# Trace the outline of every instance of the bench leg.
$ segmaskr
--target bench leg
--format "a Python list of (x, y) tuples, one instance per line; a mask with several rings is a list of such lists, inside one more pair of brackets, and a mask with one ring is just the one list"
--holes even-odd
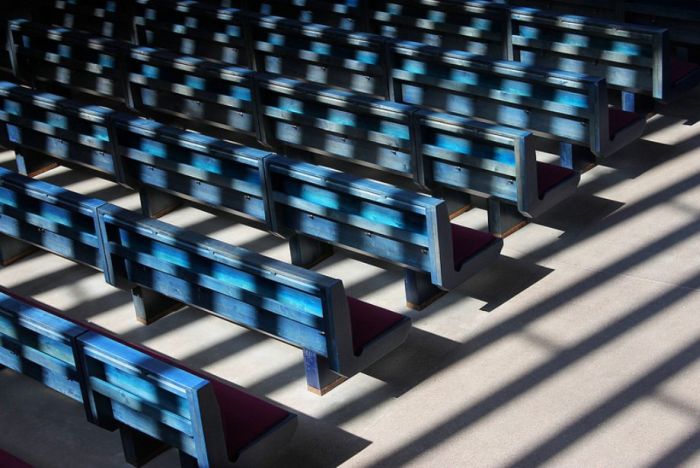
[(433, 284), (429, 273), (406, 269), (404, 276), (405, 290), (407, 305), (410, 309), (421, 310), (428, 306), (447, 293)]
[(152, 323), (170, 313), (183, 307), (183, 304), (154, 291), (140, 287), (132, 288), (132, 298), (138, 321), (147, 325)]
[(119, 429), (125, 458), (128, 463), (137, 467), (144, 465), (171, 447), (161, 441), (128, 427), (123, 426)]
[(432, 190), (432, 195), (436, 197), (444, 200), (447, 202), (449, 214), (449, 218), (453, 219), (466, 212), (472, 208), (473, 204), (472, 198), (469, 194), (439, 187)]
[(297, 266), (308, 268), (313, 267), (333, 254), (333, 245), (298, 234), (293, 234), (289, 240), (290, 250), (292, 263)]
[(31, 245), (11, 237), (3, 235), (0, 235), (0, 265), (5, 266), (9, 265), (22, 258), (33, 253), (38, 249)]
[(146, 216), (154, 218), (158, 218), (174, 210), (182, 204), (182, 200), (163, 192), (147, 187), (143, 187), (139, 189), (139, 193), (142, 213)]
[(33, 177), (48, 171), (58, 166), (57, 162), (46, 156), (30, 150), (23, 149), (21, 153), (17, 153), (15, 158), (17, 171), (18, 172), (23, 175)]
[(519, 213), (516, 206), (514, 205), (490, 198), (488, 201), (488, 224), (489, 232), (501, 238), (506, 237), (526, 225), (527, 221), (525, 217)]
[(304, 361), (308, 390), (317, 395), (321, 396), (327, 393), (334, 388), (347, 379), (341, 376), (330, 369), (326, 358), (308, 350), (303, 350), (304, 356)]
[(560, 166), (571, 169), (577, 168), (581, 170), (586, 170), (592, 167), (596, 163), (596, 159), (592, 152), (587, 148), (562, 142), (560, 145)]

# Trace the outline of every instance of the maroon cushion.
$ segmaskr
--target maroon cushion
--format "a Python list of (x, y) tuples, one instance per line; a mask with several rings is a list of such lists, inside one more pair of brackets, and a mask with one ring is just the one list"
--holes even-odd
[(700, 65), (693, 63), (680, 60), (674, 58), (671, 61), (671, 82), (675, 84), (682, 80), (685, 77), (696, 70), (700, 69)]
[[(237, 456), (239, 450), (288, 417), (290, 413), (283, 409), (229, 385), (209, 374), (190, 368), (171, 357), (164, 355), (142, 345), (126, 341), (121, 337), (97, 325), (91, 323), (75, 320), (63, 314), (52, 307), (31, 298), (23, 297), (1, 287), (0, 290), (8, 295), (35, 307), (48, 311), (56, 315), (116, 341), (172, 366), (193, 374), (211, 382), (220, 409), (229, 457), (232, 462)], [(0, 468), (5, 467), (0, 461)]]
[(484, 249), (497, 239), (495, 236), (487, 232), (472, 229), (451, 223), (451, 228), (453, 244), (453, 254), (455, 269), (460, 270), (462, 265), (470, 258)]
[(353, 348), (355, 355), (359, 355), (367, 344), (403, 319), (402, 315), (381, 307), (373, 305), (355, 298), (348, 297), (348, 302), (351, 327), (353, 338)]
[(30, 465), (8, 453), (0, 449), (0, 467), (5, 468), (32, 468)]
[(633, 112), (624, 111), (619, 109), (611, 108), (609, 110), (609, 136), (612, 141), (618, 133), (640, 120), (644, 119), (644, 116)]
[(550, 190), (574, 174), (574, 170), (555, 165), (541, 162), (537, 162), (537, 170), (538, 192), (540, 199), (544, 198), (545, 194)]

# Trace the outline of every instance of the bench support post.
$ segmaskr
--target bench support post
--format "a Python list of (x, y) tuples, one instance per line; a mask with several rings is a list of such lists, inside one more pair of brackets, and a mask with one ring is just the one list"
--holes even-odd
[(333, 245), (298, 234), (294, 234), (289, 238), (289, 242), (292, 264), (306, 268), (311, 268), (329, 257), (333, 254)]
[(527, 224), (526, 218), (519, 213), (516, 206), (493, 198), (488, 198), (488, 226), (489, 232), (501, 238), (506, 237), (521, 228)]
[(581, 169), (586, 170), (592, 167), (596, 162), (595, 156), (589, 149), (568, 143), (560, 142), (560, 166), (570, 169), (574, 169), (575, 165)]
[(147, 325), (184, 306), (183, 304), (154, 291), (139, 286), (132, 288), (132, 298), (138, 321)]
[(128, 463), (134, 466), (141, 466), (148, 462), (165, 451), (170, 448), (168, 445), (156, 439), (128, 427), (123, 426), (119, 429), (125, 458)]
[(322, 396), (334, 388), (347, 379), (331, 370), (327, 358), (319, 355), (310, 350), (303, 349), (304, 363), (308, 390), (317, 395)]
[(406, 269), (404, 275), (404, 279), (406, 299), (408, 307), (415, 310), (421, 310), (428, 306), (447, 293), (433, 284), (429, 273)]
[(34, 252), (38, 249), (32, 245), (5, 235), (0, 235), (0, 265), (5, 266), (9, 265), (22, 258)]
[(22, 149), (21, 152), (16, 152), (15, 160), (17, 170), (20, 174), (33, 177), (48, 171), (58, 166), (58, 163), (50, 158), (37, 152), (26, 149)]
[(441, 187), (437, 187), (432, 190), (432, 195), (446, 201), (448, 205), (449, 216), (450, 220), (455, 218), (471, 209), (473, 205), (472, 196), (466, 193)]
[(139, 190), (139, 194), (142, 213), (146, 216), (154, 218), (158, 218), (174, 210), (183, 203), (181, 200), (166, 193), (147, 187), (141, 187)]

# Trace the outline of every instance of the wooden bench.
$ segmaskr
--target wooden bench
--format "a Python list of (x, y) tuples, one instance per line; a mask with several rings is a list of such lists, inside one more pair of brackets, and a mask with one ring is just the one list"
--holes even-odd
[(85, 197), (48, 183), (26, 177), (0, 167), (0, 232), (2, 236), (0, 243), (0, 263), (6, 265), (34, 251), (34, 246), (97, 269), (103, 269), (104, 261), (98, 236), (96, 221), (96, 209), (106, 202)]
[(666, 29), (662, 29), (587, 17), (568, 16), (527, 8), (512, 9), (513, 47), (514, 58), (526, 64), (584, 73), (605, 78), (609, 87), (623, 91), (623, 110), (635, 111), (635, 93), (662, 101), (668, 101), (678, 97), (685, 91), (700, 84), (700, 65), (673, 58)]
[(574, 146), (585, 148), (598, 158), (608, 156), (640, 137), (646, 124), (644, 116), (608, 107), (607, 87), (604, 79), (590, 76), (530, 67), (516, 62), (498, 61), (458, 51), (448, 51), (411, 42), (402, 42), (393, 47), (393, 97), (398, 102), (426, 106), (434, 109), (529, 130), (538, 135), (561, 143), (562, 166), (572, 167)]
[(138, 111), (175, 123), (179, 123), (206, 133), (226, 138), (236, 137), (239, 142), (254, 143), (259, 138), (253, 82), (254, 72), (248, 69), (232, 67), (206, 60), (150, 48), (141, 47), (132, 49), (128, 65), (129, 106)]
[(0, 77), (6, 79), (12, 76), (12, 60), (7, 41), (8, 33), (8, 21), (19, 18), (26, 18), (30, 16), (27, 6), (23, 4), (18, 4), (14, 2), (2, 2), (0, 5)]
[(626, 22), (644, 24), (657, 27), (668, 28), (670, 44), (674, 47), (678, 59), (682, 61), (689, 61), (696, 64), (700, 63), (700, 4), (693, 0), (671, 0), (662, 2), (646, 0), (624, 0), (624, 18)]
[[(99, 215), (104, 251), (107, 259), (106, 278), (110, 284), (119, 285), (126, 283), (134, 288), (134, 295), (139, 296), (142, 288), (202, 309), (214, 315), (269, 335), (303, 349), (308, 388), (321, 395), (343, 380), (359, 372), (401, 344), (410, 330), (410, 320), (406, 317), (346, 296), (341, 281), (264, 257), (258, 254), (179, 229), (156, 220), (144, 218), (110, 205), (99, 211)], [(141, 309), (137, 308), (139, 319), (148, 324), (173, 308), (163, 307), (160, 300), (150, 301), (146, 298)]]
[[(141, 346), (129, 343), (113, 334), (92, 324), (70, 319), (49, 306), (0, 288), (0, 364), (40, 381), (45, 385), (83, 404), (89, 421), (109, 430), (119, 429), (127, 462), (135, 466), (140, 466), (170, 447), (178, 448), (182, 466), (216, 467), (230, 465), (234, 462), (251, 463), (278, 449), (290, 438), (296, 427), (296, 415), (245, 392), (211, 375), (192, 369), (173, 359)], [(13, 466), (4, 464), (6, 459), (0, 452), (0, 466)]]
[(236, 462), (253, 463), (276, 451), (290, 439), (296, 429), (297, 419), (296, 415), (236, 388), (209, 374), (191, 369), (181, 363), (141, 346), (131, 345), (107, 334), (91, 331), (77, 338), (78, 351), (86, 381), (86, 406), (92, 419), (100, 426), (110, 430), (119, 429), (126, 459), (131, 465), (140, 466), (171, 447), (178, 450), (182, 467), (214, 467), (232, 466)]
[(415, 146), (422, 156), (426, 185), (434, 187), (445, 187), (479, 196), (487, 196), (489, 231), (504, 236), (522, 223), (521, 215), (527, 218), (535, 218), (571, 195), (577, 188), (580, 174), (568, 168), (537, 161), (533, 135), (528, 132), (478, 122), (454, 115), (425, 111), (418, 114), (418, 129)]
[[(78, 364), (80, 360), (75, 345), (78, 336), (87, 332), (87, 328), (65, 318), (36, 307), (9, 294), (4, 290), (0, 290), (0, 368), (5, 367), (36, 380), (48, 387), (78, 402), (83, 402), (85, 387)], [(5, 466), (0, 456), (0, 466)]]
[(46, 26), (26, 20), (14, 20), (9, 23), (9, 40), (14, 60), (13, 71), (17, 79), (34, 87), (73, 97), (84, 96), (94, 102), (115, 105), (123, 103), (125, 98), (124, 74), (125, 66), (123, 62), (128, 47), (122, 42), (71, 29)]
[(167, 49), (183, 54), (216, 60), (232, 65), (251, 66), (252, 62), (249, 47), (247, 16), (241, 14), (239, 9), (219, 8), (202, 3), (185, 1), (175, 3), (167, 0), (136, 0), (134, 22), (137, 43), (142, 46)]
[(0, 144), (15, 151), (18, 172), (27, 175), (36, 175), (55, 166), (57, 162), (66, 165), (88, 168), (112, 179), (118, 178), (118, 167), (114, 159), (112, 144), (110, 119), (116, 112), (104, 107), (86, 105), (53, 94), (32, 90), (10, 82), (0, 82), (0, 122), (2, 126), (0, 133)]
[(252, 46), (257, 70), (300, 79), (386, 98), (389, 94), (388, 84), (389, 68), (386, 39), (380, 36), (362, 33), (355, 33), (316, 24), (306, 24), (284, 18), (271, 16), (263, 16), (249, 19)]
[(113, 120), (116, 156), (124, 176), (124, 183), (139, 190), (143, 212), (149, 216), (158, 217), (179, 205), (181, 200), (193, 202), (202, 207), (211, 207), (243, 216), (264, 227), (268, 226), (268, 212), (263, 161), (271, 153), (209, 137), (192, 131), (185, 131), (143, 118), (121, 116)]
[(30, 0), (31, 6), (31, 20), (47, 25), (62, 27), (88, 32), (92, 34), (109, 38), (124, 40), (129, 40), (133, 37), (132, 23), (131, 19), (133, 15), (132, 0)]
[(491, 57), (505, 59), (509, 57), (510, 49), (509, 9), (492, 2), (475, 0), (382, 0), (370, 2), (369, 21), (370, 31), (381, 36), (401, 41), (411, 41), (442, 48), (460, 50)]

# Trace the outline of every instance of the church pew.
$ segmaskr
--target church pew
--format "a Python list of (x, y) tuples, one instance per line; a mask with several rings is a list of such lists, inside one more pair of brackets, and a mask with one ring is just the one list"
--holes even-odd
[[(361, 371), (401, 344), (410, 330), (410, 319), (401, 315), (347, 296), (340, 281), (190, 232), (166, 224), (158, 220), (145, 218), (114, 206), (106, 206), (98, 212), (102, 242), (106, 259), (105, 277), (108, 283), (123, 287), (132, 287), (136, 296), (141, 288), (201, 309), (219, 317), (268, 335), (303, 349), (308, 388), (313, 392), (323, 394), (345, 379)], [(146, 299), (143, 308), (137, 309), (139, 320), (149, 324), (169, 311), (157, 305), (153, 308)]]
[[(127, 341), (91, 323), (71, 319), (47, 305), (0, 287), (0, 365), (37, 380), (49, 387), (83, 404), (87, 420), (107, 430), (119, 429), (126, 461), (134, 466), (140, 466), (171, 447), (178, 449), (182, 466), (215, 467), (232, 465), (236, 462), (253, 463), (264, 458), (266, 453), (279, 449), (292, 435), (296, 427), (296, 415), (252, 395), (202, 371), (194, 370), (174, 359)], [(0, 451), (0, 467), (29, 466), (8, 464), (13, 460)]]
[(572, 167), (574, 147), (590, 152), (597, 158), (608, 156), (640, 137), (646, 124), (644, 116), (608, 107), (606, 80), (590, 76), (530, 67), (516, 62), (492, 60), (460, 51), (448, 51), (411, 42), (402, 42), (393, 47), (393, 95), (395, 101), (415, 105), (420, 105), (439, 110), (529, 130), (538, 135), (561, 143), (562, 166)]

